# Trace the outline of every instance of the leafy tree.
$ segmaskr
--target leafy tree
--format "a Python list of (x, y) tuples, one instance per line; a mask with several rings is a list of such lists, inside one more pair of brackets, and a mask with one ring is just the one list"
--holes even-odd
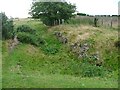
[(71, 4), (72, 3), (62, 2), (43, 2), (33, 1), (33, 5), (32, 5), (30, 13), (33, 18), (38, 18), (38, 19), (40, 18), (43, 22), (45, 24), (50, 26), (55, 25), (61, 24), (63, 19), (65, 21), (66, 21), (72, 17), (74, 12), (76, 11), (76, 6)]
[(1, 29), (2, 35), (3, 40), (4, 39), (8, 39), (12, 37), (13, 35), (13, 20), (9, 19), (8, 18), (5, 14), (6, 13), (0, 13), (0, 18), (1, 16), (0, 21), (2, 25), (2, 31)]

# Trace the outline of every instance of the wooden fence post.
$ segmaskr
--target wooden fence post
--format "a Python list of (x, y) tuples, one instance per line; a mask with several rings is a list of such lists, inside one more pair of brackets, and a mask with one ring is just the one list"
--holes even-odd
[(103, 25), (103, 18), (102, 20), (102, 27)]
[(97, 26), (98, 20), (95, 16), (94, 20), (94, 24), (96, 28)]

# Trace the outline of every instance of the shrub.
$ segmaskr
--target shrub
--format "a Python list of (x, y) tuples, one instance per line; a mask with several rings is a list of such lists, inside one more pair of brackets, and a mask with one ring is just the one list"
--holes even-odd
[(17, 36), (18, 40), (23, 43), (26, 43), (31, 44), (36, 46), (40, 46), (41, 44), (45, 44), (45, 40), (40, 37), (27, 33), (23, 32), (19, 32)]
[(17, 29), (18, 36), (17, 36), (19, 41), (23, 43), (26, 43), (31, 44), (36, 46), (40, 46), (41, 44), (45, 44), (45, 40), (43, 39), (38, 35), (37, 36), (37, 31), (31, 28), (27, 25), (20, 25), (22, 26), (18, 26)]
[(0, 30), (0, 33), (2, 33), (2, 38), (5, 39), (7, 39), (12, 38), (13, 34), (14, 27), (13, 29), (14, 25), (13, 27), (13, 20), (12, 19), (8, 19), (8, 17), (4, 14), (6, 13), (0, 13), (0, 20), (2, 27), (2, 32)]
[(17, 37), (20, 42), (25, 43), (34, 44), (35, 40), (35, 37), (33, 35), (26, 33), (21, 32), (23, 33), (18, 33)]
[(35, 34), (36, 30), (35, 30), (31, 28), (27, 25), (22, 25), (17, 27), (17, 32), (24, 32), (32, 34)]

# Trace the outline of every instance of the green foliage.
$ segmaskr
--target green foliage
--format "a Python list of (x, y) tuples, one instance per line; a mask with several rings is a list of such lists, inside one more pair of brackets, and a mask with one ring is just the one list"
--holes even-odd
[(44, 52), (47, 54), (56, 54), (58, 51), (59, 50), (55, 47), (46, 46), (46, 48), (44, 48)]
[(37, 35), (40, 33), (36, 32), (38, 31), (33, 29), (27, 25), (21, 25), (17, 27), (17, 36), (19, 41), (23, 43), (26, 43), (31, 44), (37, 46), (39, 46), (45, 44), (45, 40), (42, 39), (40, 35)]
[(65, 65), (65, 67), (61, 72), (61, 74), (67, 74), (76, 76), (89, 77), (105, 77), (107, 74), (108, 73), (110, 72), (108, 71), (107, 70), (105, 67), (101, 66), (100, 67), (95, 65), (93, 65), (88, 62), (83, 62), (81, 63), (77, 61), (71, 60), (70, 61), (66, 67)]
[(89, 64), (90, 63), (83, 63), (81, 66), (82, 69), (81, 74), (82, 76), (86, 77), (90, 77), (103, 76), (101, 77), (105, 76), (106, 72), (106, 70), (104, 69), (105, 68), (101, 66), (101, 67)]
[(32, 6), (31, 9), (30, 15), (31, 14), (33, 18), (40, 18), (43, 22), (45, 24), (50, 26), (60, 24), (62, 21), (63, 18), (65, 21), (71, 18), (72, 17), (74, 12), (75, 12), (76, 8), (76, 6), (71, 4), (69, 4), (66, 2), (42, 2), (34, 1)]
[(27, 25), (22, 25), (17, 27), (17, 32), (24, 32), (28, 33), (35, 34), (35, 30), (31, 28)]
[(4, 14), (6, 13), (0, 13), (1, 20), (0, 18), (1, 21), (0, 22), (2, 21), (2, 38), (4, 39), (8, 39), (13, 37), (14, 36), (13, 31), (14, 30), (13, 26), (14, 28), (13, 24), (13, 20), (12, 19), (8, 19), (8, 17)]
[[(61, 46), (61, 45), (58, 40), (51, 36), (48, 37), (47, 35), (45, 39), (44, 37), (44, 42), (45, 40), (44, 44), (42, 44), (40, 45), (41, 49), (41, 51), (42, 49), (44, 53), (47, 54), (53, 54), (53, 55), (59, 52), (59, 50)], [(49, 39), (50, 38), (52, 39)]]
[(23, 43), (31, 44), (37, 46), (39, 46), (45, 44), (45, 40), (40, 37), (41, 36), (37, 36), (27, 33), (23, 32), (19, 32), (17, 36), (19, 41)]
[(23, 33), (18, 33), (17, 37), (20, 42), (25, 43), (34, 44), (35, 42), (35, 37), (32, 35), (28, 33), (25, 33), (21, 32)]
[(47, 42), (42, 38), (40, 37), (42, 36), (36, 36), (36, 39), (34, 44), (37, 46), (43, 45)]

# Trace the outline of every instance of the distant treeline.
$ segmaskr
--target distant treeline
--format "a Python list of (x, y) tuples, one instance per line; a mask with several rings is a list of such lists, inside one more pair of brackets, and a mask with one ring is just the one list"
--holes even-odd
[[(94, 16), (103, 17), (119, 17), (120, 15), (96, 15)], [(77, 15), (82, 16), (93, 16), (95, 15), (91, 15), (83, 13), (77, 13)]]

